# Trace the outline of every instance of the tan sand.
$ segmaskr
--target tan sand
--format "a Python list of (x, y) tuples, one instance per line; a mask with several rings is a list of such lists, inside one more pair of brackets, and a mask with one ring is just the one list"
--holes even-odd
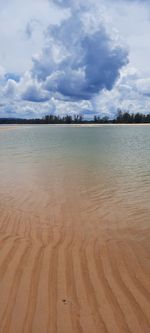
[(141, 226), (137, 217), (130, 226), (128, 221), (124, 219), (124, 211), (120, 212), (120, 221), (114, 218), (113, 214), (106, 218), (106, 214), (98, 209), (91, 210), (85, 193), (82, 197), (82, 203), (79, 199), (77, 188), (71, 184), (63, 190), (63, 197), (58, 183), (55, 188), (51, 189), (49, 196), (44, 191), (26, 192), (16, 191), (14, 196), (7, 196), (0, 201), (0, 333), (146, 333), (150, 332), (150, 293), (148, 254), (150, 249), (148, 227), (148, 221), (144, 220)]
[(26, 128), (39, 127), (43, 126), (54, 127), (71, 127), (69, 128), (76, 127), (99, 127), (97, 128), (104, 127), (124, 127), (131, 126), (129, 127), (139, 126), (137, 127), (144, 126), (150, 126), (150, 123), (134, 124), (97, 124), (91, 123), (93, 124), (84, 123), (86, 124), (50, 124), (46, 125), (30, 124), (24, 124), (10, 125), (6, 125), (4, 126), (0, 125), (0, 131), (6, 131)]
[(18, 124), (14, 125), (0, 125), (0, 133), (2, 131), (6, 131), (15, 130), (21, 128), (28, 128), (32, 126), (33, 125), (23, 125), (25, 124), (21, 125), (16, 125)]
[(7, 126), (0, 126), (0, 131), (6, 131), (14, 129), (18, 128), (17, 127), (16, 125), (10, 125), (12, 126), (9, 125)]

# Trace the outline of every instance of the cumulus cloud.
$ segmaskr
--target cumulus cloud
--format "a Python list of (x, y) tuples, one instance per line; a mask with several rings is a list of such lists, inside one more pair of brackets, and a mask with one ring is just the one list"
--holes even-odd
[(16, 95), (17, 91), (17, 85), (16, 81), (12, 79), (8, 79), (8, 80), (4, 88), (4, 96), (9, 97), (7, 98), (12, 97), (12, 98)]
[(31, 20), (27, 22), (25, 29), (25, 35), (26, 39), (30, 39), (31, 38), (33, 34), (36, 29), (36, 28), (41, 27), (42, 24), (41, 23), (39, 20), (33, 18), (32, 20), (31, 18)]
[(16, 73), (7, 72), (6, 74), (5, 72), (5, 79), (8, 80), (10, 79), (15, 81), (18, 82), (19, 82), (21, 77), (20, 74)]
[(72, 5), (73, 1), (71, 0), (53, 0), (54, 3), (59, 6), (64, 7), (70, 7)]
[(22, 99), (25, 100), (33, 102), (44, 102), (48, 100), (49, 98), (48, 93), (46, 93), (46, 92), (42, 90), (41, 86), (36, 82), (31, 82), (33, 83), (28, 83), (24, 91), (21, 95)]
[[(118, 108), (134, 113), (138, 112), (143, 113), (149, 113), (150, 107), (150, 99), (148, 94), (145, 94), (146, 90), (148, 87), (149, 79), (141, 79), (140, 74), (136, 69), (128, 66), (122, 72), (119, 79), (114, 87), (111, 92), (105, 90), (101, 94), (96, 96), (92, 102), (93, 108), (97, 114), (102, 115), (107, 115), (112, 118), (114, 117)], [(143, 84), (146, 81), (145, 90)]]
[[(88, 13), (85, 8), (79, 8), (71, 13), (69, 18), (65, 19), (60, 25), (55, 25), (48, 27), (47, 36), (48, 44), (44, 47), (40, 56), (33, 58), (33, 64), (32, 73), (33, 77), (40, 81), (43, 81), (44, 86), (48, 91), (65, 96), (67, 99), (74, 100), (87, 100), (91, 99), (93, 95), (104, 89), (111, 90), (115, 82), (119, 75), (120, 69), (128, 63), (127, 50), (114, 40), (106, 31), (102, 18), (99, 16), (99, 21), (95, 23), (92, 16), (96, 13)], [(74, 2), (70, 1), (65, 2), (61, 1), (54, 1), (62, 5), (69, 6)]]
[(72, 10), (82, 8), (86, 8), (95, 5), (98, 7), (101, 6), (101, 7), (107, 5), (109, 2), (110, 6), (112, 4), (118, 5), (119, 4), (123, 4), (127, 3), (129, 5), (135, 3), (145, 5), (150, 5), (150, 0), (101, 0), (99, 5), (97, 0), (88, 0), (85, 2), (84, 2), (81, 0), (49, 0), (51, 4), (53, 1), (53, 3), (62, 8), (69, 8)]
[(149, 97), (150, 97), (150, 78), (146, 78), (142, 79), (138, 79), (137, 83), (136, 85), (138, 90), (141, 94), (146, 96)]
[[(47, 0), (52, 5), (53, 2), (53, 13), (58, 12), (59, 21), (50, 19), (49, 26), (46, 27), (44, 35), (42, 30), (43, 45), (40, 52), (38, 52), (32, 58), (32, 62), (24, 74), (20, 73), (19, 75), (10, 71), (7, 73), (0, 66), (0, 94), (1, 100), (0, 111), (0, 115), (30, 117), (39, 117), (47, 113), (50, 113), (63, 115), (67, 113), (74, 114), (80, 113), (91, 118), (93, 114), (108, 115), (113, 117), (118, 107), (134, 112), (143, 110), (147, 112), (150, 105), (149, 91), (150, 87), (149, 78), (145, 78), (140, 75), (134, 70), (129, 69), (128, 65), (128, 51), (119, 37), (117, 31), (113, 29), (102, 6), (103, 4), (116, 3), (116, 0), (101, 0), (100, 4), (95, 0), (87, 0), (84, 4), (82, 0)], [(26, 38), (26, 43), (34, 44), (34, 36), (38, 31), (40, 17), (38, 13), (37, 19), (31, 17), (26, 21), (24, 30)], [(127, 3), (129, 0), (119, 0), (123, 2)], [(132, 3), (137, 0), (131, 0)]]

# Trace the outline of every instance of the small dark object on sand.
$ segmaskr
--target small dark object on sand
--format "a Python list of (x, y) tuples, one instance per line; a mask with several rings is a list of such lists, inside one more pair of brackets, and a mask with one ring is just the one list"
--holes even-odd
[(66, 303), (66, 299), (63, 299), (62, 302), (65, 303)]

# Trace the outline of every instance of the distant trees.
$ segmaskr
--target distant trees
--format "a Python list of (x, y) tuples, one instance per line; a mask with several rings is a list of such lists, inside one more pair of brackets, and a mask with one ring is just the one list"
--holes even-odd
[(117, 123), (133, 123), (133, 116), (128, 113), (130, 112), (123, 112), (120, 110), (118, 110), (116, 119), (115, 119)]
[(98, 116), (94, 116), (94, 123), (102, 123), (100, 124), (111, 123), (112, 121), (108, 118), (110, 117), (105, 116), (101, 118)]
[(38, 118), (34, 119), (8, 118), (0, 118), (0, 124), (73, 124), (88, 123), (109, 124), (109, 123), (114, 124), (124, 124), (145, 123), (150, 123), (150, 113), (146, 115), (141, 113), (138, 113), (132, 114), (127, 111), (123, 111), (119, 109), (118, 110), (116, 116), (114, 119), (110, 119), (106, 116), (101, 118), (100, 116), (94, 116), (93, 120), (85, 120), (81, 114), (72, 116), (73, 115), (66, 115), (62, 117), (55, 115), (49, 114), (51, 115), (46, 115), (41, 119)]
[(131, 114), (128, 112), (127, 111), (123, 112), (123, 111), (119, 109), (117, 112), (116, 120), (115, 118), (114, 121), (116, 123), (125, 123), (129, 124), (136, 123), (150, 123), (150, 114), (144, 115), (146, 114), (139, 113)]
[(44, 116), (42, 120), (44, 122), (42, 123), (51, 124), (67, 124), (78, 123), (82, 123), (83, 121), (83, 116), (81, 115), (77, 115), (71, 116), (73, 115), (67, 115), (62, 117), (54, 115), (48, 115)]

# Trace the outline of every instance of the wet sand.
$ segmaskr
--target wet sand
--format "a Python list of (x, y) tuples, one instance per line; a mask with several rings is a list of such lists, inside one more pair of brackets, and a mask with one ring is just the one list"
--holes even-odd
[[(23, 159), (25, 166), (21, 161), (21, 154), (17, 157), (13, 153), (9, 164), (9, 156), (4, 158), (0, 170), (1, 183), (0, 190), (0, 333), (150, 333), (150, 282), (149, 278), (150, 268), (149, 264), (150, 244), (148, 197), (148, 179), (145, 178), (145, 187), (147, 183), (147, 192), (141, 189), (139, 183), (137, 192), (128, 182), (121, 191), (120, 184), (124, 182), (124, 178), (117, 178), (119, 185), (115, 193), (116, 183), (114, 176), (102, 186), (104, 181), (103, 173), (101, 177), (93, 172), (91, 180), (88, 173), (88, 163), (86, 164), (87, 176), (79, 164), (81, 175), (78, 171), (78, 165), (74, 169), (64, 165), (60, 160), (38, 162), (38, 151), (37, 159), (32, 155), (32, 164), (29, 163), (29, 152), (25, 151)], [(97, 161), (95, 156), (94, 166)], [(136, 198), (135, 193), (139, 194)]]
[[(144, 333), (149, 332), (150, 313), (149, 308), (149, 268), (148, 263), (149, 243), (148, 224), (143, 225), (139, 230), (135, 220), (134, 226), (130, 228), (121, 212), (122, 223), (121, 228), (117, 220), (112, 222), (98, 211), (92, 213), (82, 209), (82, 205), (79, 201), (77, 188), (72, 187), (72, 191), (67, 188), (64, 199), (60, 202), (60, 195), (56, 187), (51, 195), (49, 203), (48, 198), (44, 197), (44, 193), (40, 193), (39, 197), (34, 193), (22, 193), (22, 197), (16, 195), (16, 200), (20, 200), (20, 208), (16, 206), (14, 201), (8, 205), (5, 201), (0, 206), (0, 333), (6, 333), (79, 333), (107, 333)], [(47, 203), (47, 207), (40, 211), (41, 202)]]

